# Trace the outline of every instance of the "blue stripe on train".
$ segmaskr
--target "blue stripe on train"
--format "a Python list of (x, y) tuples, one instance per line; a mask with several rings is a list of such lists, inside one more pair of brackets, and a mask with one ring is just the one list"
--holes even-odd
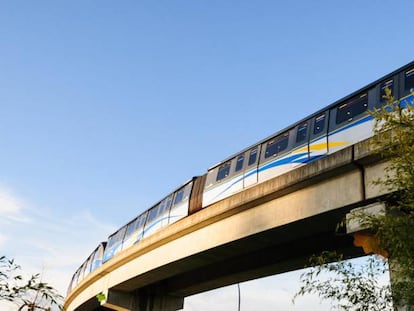
[(263, 166), (258, 169), (258, 172), (262, 172), (269, 169), (279, 166), (292, 163), (304, 163), (304, 160), (306, 159), (307, 161), (307, 157), (305, 159), (300, 159), (301, 158), (309, 153), (305, 152), (303, 153), (301, 153), (290, 156), (279, 160), (273, 161)]
[(253, 170), (244, 176), (242, 176), (237, 179), (227, 187), (224, 189), (213, 198), (213, 200), (220, 196), (239, 183), (243, 181), (243, 179), (259, 172), (262, 172), (275, 167), (287, 164), (294, 163), (305, 163), (309, 161), (308, 157), (304, 158), (302, 158), (308, 154), (309, 153), (305, 152), (303, 153), (299, 153), (279, 160), (273, 161), (263, 166), (258, 169)]
[[(167, 219), (178, 218), (182, 218), (186, 216), (187, 215), (177, 215), (172, 217), (166, 216), (159, 219), (153, 223), (147, 228), (140, 233), (138, 237), (134, 242), (133, 244), (135, 244), (139, 242), (145, 234), (155, 226), (161, 222)], [(120, 247), (121, 247), (122, 243), (120, 242), (109, 249), (108, 249), (108, 250), (105, 254), (104, 259), (103, 257), (103, 262), (105, 262), (112, 258)]]
[(362, 124), (371, 120), (373, 120), (373, 116), (368, 115), (368, 116), (365, 117), (351, 124), (345, 126), (334, 131), (328, 134), (330, 135), (330, 136), (338, 133), (349, 129), (355, 126)]

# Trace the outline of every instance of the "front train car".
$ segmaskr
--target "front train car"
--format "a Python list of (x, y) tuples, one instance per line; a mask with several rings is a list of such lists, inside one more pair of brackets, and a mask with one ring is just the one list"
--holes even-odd
[(78, 269), (73, 276), (69, 285), (67, 293), (69, 294), (86, 276), (98, 268), (102, 264), (104, 251), (107, 243), (105, 242), (101, 242), (85, 261)]

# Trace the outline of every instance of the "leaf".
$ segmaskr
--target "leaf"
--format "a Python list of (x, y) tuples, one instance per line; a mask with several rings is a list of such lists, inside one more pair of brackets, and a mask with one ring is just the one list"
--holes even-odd
[(101, 303), (105, 301), (106, 299), (106, 295), (102, 292), (100, 292), (100, 293), (96, 295), (96, 297), (99, 303)]

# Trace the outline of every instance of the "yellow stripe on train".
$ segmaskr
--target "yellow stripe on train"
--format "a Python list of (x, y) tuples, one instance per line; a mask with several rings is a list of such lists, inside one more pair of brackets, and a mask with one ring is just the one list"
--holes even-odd
[[(325, 142), (323, 143), (311, 144), (310, 147), (310, 151), (315, 151), (322, 150), (327, 148), (327, 143)], [(329, 148), (341, 147), (342, 146), (350, 144), (347, 142), (330, 142), (329, 144)], [(304, 152), (307, 153), (308, 152), (308, 148), (309, 147), (305, 146), (294, 151), (293, 154), (304, 153)]]
[[(322, 150), (327, 148), (327, 143), (320, 143), (316, 144), (311, 144), (310, 147), (310, 151), (315, 151)], [(347, 142), (329, 142), (328, 147), (331, 148), (339, 147), (350, 144)]]

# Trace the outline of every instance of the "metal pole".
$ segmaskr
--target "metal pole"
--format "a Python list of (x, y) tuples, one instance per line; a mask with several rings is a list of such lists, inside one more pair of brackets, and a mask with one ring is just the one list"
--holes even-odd
[(241, 299), (240, 285), (241, 284), (237, 283), (238, 293), (238, 311), (240, 311)]

